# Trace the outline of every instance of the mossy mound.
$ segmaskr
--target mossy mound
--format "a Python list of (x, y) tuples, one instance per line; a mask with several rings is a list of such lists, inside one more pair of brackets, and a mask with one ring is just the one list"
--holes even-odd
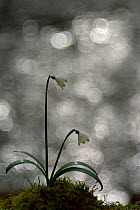
[(140, 202), (133, 205), (132, 206), (128, 205), (124, 206), (118, 203), (106, 204), (105, 205), (103, 201), (99, 201), (93, 194), (93, 190), (90, 191), (88, 186), (84, 183), (80, 183), (73, 184), (69, 179), (63, 178), (65, 179), (58, 179), (53, 186), (49, 187), (48, 187), (44, 185), (40, 185), (34, 184), (33, 186), (23, 189), (19, 195), (10, 195), (8, 199), (0, 201), (0, 209), (3, 210), (9, 209), (12, 210), (58, 210), (101, 210), (122, 210), (120, 209), (127, 210), (140, 209)]

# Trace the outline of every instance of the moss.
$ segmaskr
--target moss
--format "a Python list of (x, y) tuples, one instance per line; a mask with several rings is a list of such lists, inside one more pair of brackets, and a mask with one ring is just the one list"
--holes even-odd
[(68, 179), (64, 178), (62, 179), (58, 179), (53, 186), (49, 187), (48, 187), (44, 185), (38, 185), (34, 184), (33, 186), (25, 188), (26, 189), (21, 190), (20, 194), (16, 195), (9, 195), (9, 199), (1, 200), (0, 203), (0, 209), (3, 210), (9, 209), (12, 210), (46, 210), (44, 209), (53, 210), (59, 210), (57, 209), (66, 210), (102, 210), (100, 209), (107, 210), (118, 210), (122, 209), (126, 210), (140, 209), (140, 202), (135, 204), (136, 205), (128, 205), (124, 206), (118, 203), (106, 204), (105, 205), (103, 201), (99, 201), (93, 194), (93, 190), (90, 191), (88, 186), (84, 183), (79, 182), (75, 184), (74, 184)]

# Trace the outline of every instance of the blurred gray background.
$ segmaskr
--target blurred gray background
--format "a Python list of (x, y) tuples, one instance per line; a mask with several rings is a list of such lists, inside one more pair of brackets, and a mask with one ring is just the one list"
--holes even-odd
[[(45, 181), (38, 169), (28, 164), (15, 167), (6, 176), (5, 171), (6, 166), (13, 161), (19, 159), (18, 154), (13, 154), (14, 150), (20, 149), (31, 153), (39, 158), (44, 164), (44, 101), (46, 80), (49, 74), (68, 78), (68, 82), (63, 91), (56, 84), (54, 80), (50, 81), (49, 92), (48, 126), (49, 144), (49, 170), (50, 174), (62, 142), (68, 132), (75, 127), (90, 137), (90, 142), (78, 146), (77, 135), (73, 134), (67, 141), (59, 162), (59, 166), (70, 161), (79, 160), (87, 163), (96, 169), (104, 186), (103, 191), (94, 193), (101, 199), (106, 197), (106, 201), (118, 201), (123, 204), (128, 204), (134, 195), (140, 195), (140, 72), (140, 0), (97, 0), (56, 0), (33, 0), (0, 0), (0, 192), (9, 192), (29, 185), (26, 176), (33, 182), (38, 182), (39, 175), (41, 182)], [(95, 183), (93, 179), (79, 172), (73, 172), (65, 175), (74, 182), (78, 180), (86, 182), (89, 186), (93, 187)]]

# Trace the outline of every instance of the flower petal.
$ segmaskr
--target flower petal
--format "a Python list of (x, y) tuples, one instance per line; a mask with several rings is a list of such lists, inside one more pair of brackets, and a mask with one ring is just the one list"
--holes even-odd
[(78, 145), (80, 145), (80, 143), (84, 143), (83, 144), (88, 141), (89, 141), (89, 137), (85, 134), (79, 132), (78, 137)]
[(54, 79), (55, 79), (55, 80), (58, 85), (59, 86), (63, 89), (64, 86), (65, 88), (65, 82), (69, 82), (68, 81), (66, 78), (56, 77), (53, 76), (50, 78)]

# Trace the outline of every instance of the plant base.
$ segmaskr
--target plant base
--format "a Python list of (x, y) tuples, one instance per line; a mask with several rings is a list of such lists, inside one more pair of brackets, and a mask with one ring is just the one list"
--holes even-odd
[(118, 210), (125, 209), (123, 210), (130, 209), (140, 209), (140, 202), (137, 203), (133, 205), (128, 205), (124, 206), (118, 203), (106, 204), (102, 201), (99, 201), (96, 196), (93, 195), (94, 191), (92, 190), (90, 191), (88, 186), (84, 183), (80, 183), (73, 184), (69, 179), (63, 178), (59, 178), (61, 179), (57, 179), (54, 185), (50, 187), (48, 187), (44, 185), (40, 185), (34, 184), (33, 186), (25, 188), (26, 189), (21, 190), (20, 194), (16, 195), (9, 195), (9, 198), (0, 200), (0, 209), (3, 210), (9, 209), (12, 210), (58, 210), (95, 210), (102, 210), (100, 209), (109, 210), (114, 210), (112, 209)]

